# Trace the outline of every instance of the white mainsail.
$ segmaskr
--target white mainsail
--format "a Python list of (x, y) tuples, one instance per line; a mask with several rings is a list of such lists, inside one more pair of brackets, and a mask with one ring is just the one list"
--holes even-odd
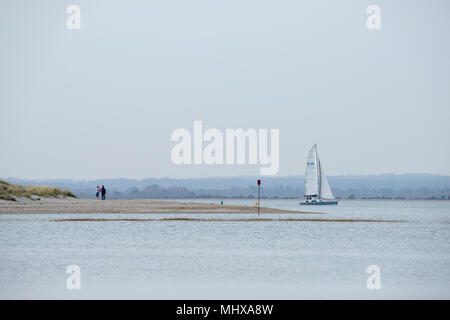
[(308, 154), (306, 166), (305, 175), (304, 196), (319, 196), (319, 173), (317, 160), (317, 148), (315, 144), (311, 149)]
[(315, 144), (311, 149), (308, 154), (306, 167), (305, 174), (305, 180), (304, 193), (305, 197), (316, 197), (320, 199), (334, 199), (333, 195), (322, 166), (318, 157), (317, 151), (317, 147)]

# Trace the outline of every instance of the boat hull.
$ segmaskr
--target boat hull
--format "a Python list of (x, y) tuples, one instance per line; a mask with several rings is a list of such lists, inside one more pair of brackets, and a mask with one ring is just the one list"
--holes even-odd
[(338, 201), (334, 200), (321, 200), (317, 201), (302, 201), (298, 204), (301, 205), (337, 205), (338, 203)]

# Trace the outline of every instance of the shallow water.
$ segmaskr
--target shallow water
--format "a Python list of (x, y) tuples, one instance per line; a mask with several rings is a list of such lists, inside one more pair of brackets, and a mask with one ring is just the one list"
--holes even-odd
[[(450, 201), (341, 201), (338, 206), (298, 207), (298, 200), (262, 200), (261, 205), (285, 209), (315, 211), (326, 213), (304, 216), (294, 215), (298, 218), (405, 220), (401, 223), (273, 221), (242, 222), (238, 221), (156, 221), (142, 222), (122, 221), (54, 222), (53, 219), (82, 218), (146, 218), (171, 217), (228, 218), (229, 214), (22, 214), (0, 214), (0, 298), (177, 298), (181, 299), (212, 298), (269, 298), (273, 299), (322, 298), (402, 299), (417, 298), (450, 299)], [(78, 265), (81, 270), (81, 290), (66, 289), (67, 265)], [(370, 265), (379, 265), (381, 272), (381, 290), (369, 290), (366, 285), (367, 277), (366, 268)], [(225, 204), (253, 204), (248, 200), (225, 200)], [(232, 218), (256, 218), (256, 214), (232, 214)], [(262, 214), (264, 218), (294, 216), (289, 214)], [(193, 200), (191, 201), (218, 203), (220, 200)]]

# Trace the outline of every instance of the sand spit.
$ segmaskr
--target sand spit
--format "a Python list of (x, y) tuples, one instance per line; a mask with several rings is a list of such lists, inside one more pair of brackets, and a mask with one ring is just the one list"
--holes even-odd
[[(151, 200), (105, 200), (65, 198), (66, 199), (47, 198), (39, 200), (22, 199), (17, 201), (6, 201), (0, 200), (0, 213), (198, 213), (249, 213), (253, 214), (257, 212), (257, 208), (253, 206), (229, 205), (212, 204), (190, 203), (169, 201)], [(301, 214), (322, 214), (315, 212), (310, 212), (298, 211), (261, 207), (261, 213), (278, 213)]]
[(105, 218), (96, 219), (86, 218), (81, 218), (79, 219), (73, 218), (71, 219), (54, 219), (49, 221), (58, 222), (145, 222), (168, 221), (182, 221), (193, 222), (197, 221), (204, 222), (281, 222), (279, 221), (288, 222), (293, 222), (297, 221), (308, 222), (386, 222), (406, 222), (401, 220), (378, 220), (356, 219), (312, 219), (290, 218), (250, 218), (246, 219), (242, 218), (238, 219), (218, 218), (164, 218), (146, 219), (124, 218), (115, 219)]

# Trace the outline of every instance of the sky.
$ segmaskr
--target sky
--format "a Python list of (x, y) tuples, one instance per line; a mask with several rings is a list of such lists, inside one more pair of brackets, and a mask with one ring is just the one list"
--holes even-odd
[[(1, 0), (0, 6), (0, 176), (36, 179), (70, 178), (81, 179), (109, 178), (192, 177), (258, 175), (261, 165), (175, 165), (171, 160), (171, 151), (177, 142), (170, 141), (172, 132), (182, 127), (193, 133), (194, 121), (202, 121), (204, 129), (215, 128), (225, 133), (226, 129), (279, 129), (279, 175), (303, 174), (308, 150), (316, 143), (322, 165), (328, 175), (398, 173), (426, 173), (450, 175), (450, 2), (445, 0), (419, 1), (356, 0), (352, 1), (240, 0), (170, 0), (166, 1), (106, 0), (87, 1)], [(366, 25), (368, 5), (377, 5), (381, 10), (381, 30), (369, 30)], [(79, 6), (81, 13), (81, 30), (68, 30), (66, 23), (69, 16), (65, 10), (72, 4)]]

